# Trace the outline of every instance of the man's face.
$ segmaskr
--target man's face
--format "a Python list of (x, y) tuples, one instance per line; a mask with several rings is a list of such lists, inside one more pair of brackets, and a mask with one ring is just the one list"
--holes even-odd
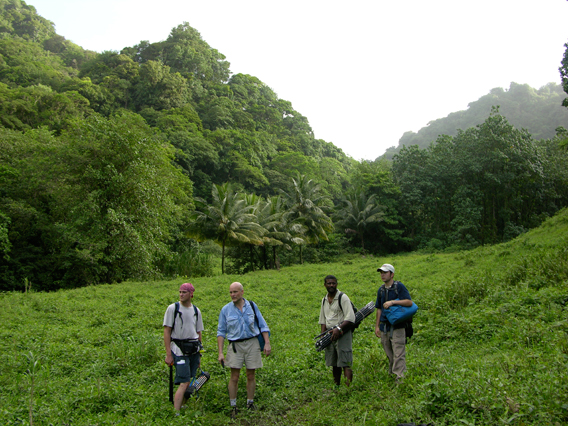
[(179, 292), (179, 296), (180, 302), (186, 302), (190, 300), (191, 298), (191, 293), (187, 291), (183, 290), (180, 290)]
[(384, 271), (380, 270), (381, 280), (385, 283), (389, 281), (392, 277), (394, 275), (392, 272), (388, 271)]
[(324, 285), (326, 288), (329, 294), (333, 295), (336, 293), (337, 289), (337, 280), (335, 279), (326, 279)]
[(244, 291), (242, 287), (240, 285), (236, 284), (232, 284), (230, 287), (230, 296), (233, 303), (238, 303), (243, 297)]

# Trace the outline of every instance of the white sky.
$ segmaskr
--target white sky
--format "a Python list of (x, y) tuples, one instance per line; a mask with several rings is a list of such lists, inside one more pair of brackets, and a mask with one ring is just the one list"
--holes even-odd
[(55, 23), (57, 33), (86, 49), (97, 51), (117, 50), (137, 44), (142, 40), (157, 42), (167, 38), (172, 28), (186, 21), (197, 30), (208, 44), (226, 56), (232, 72), (256, 76), (275, 91), (280, 98), (290, 101), (295, 109), (308, 118), (316, 137), (333, 143), (355, 159), (375, 159), (391, 146), (398, 146), (398, 141), (405, 131), (417, 131), (430, 121), (467, 108), (469, 103), (488, 93), (494, 87), (508, 88), (512, 81), (538, 88), (550, 82), (561, 83), (558, 70), (568, 39), (568, 0), (482, 0), (472, 1), (448, 0), (353, 0), (349, 2), (333, 0), (162, 0), (29, 0), (41, 16)]

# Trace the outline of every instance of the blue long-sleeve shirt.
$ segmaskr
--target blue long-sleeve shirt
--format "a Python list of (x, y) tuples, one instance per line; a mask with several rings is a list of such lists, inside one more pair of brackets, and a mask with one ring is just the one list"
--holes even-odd
[(231, 341), (251, 338), (256, 336), (262, 332), (268, 332), (269, 329), (257, 306), (256, 312), (260, 328), (256, 324), (253, 308), (249, 301), (243, 298), (244, 302), (242, 312), (231, 302), (224, 306), (220, 312), (217, 332), (217, 336), (221, 336)]

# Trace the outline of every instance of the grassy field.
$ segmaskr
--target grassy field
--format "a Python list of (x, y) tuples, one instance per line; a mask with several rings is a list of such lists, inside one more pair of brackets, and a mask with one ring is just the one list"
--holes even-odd
[[(403, 422), (430, 423), (437, 425), (568, 425), (568, 211), (564, 211), (534, 230), (509, 243), (464, 252), (420, 255), (416, 254), (379, 258), (357, 256), (335, 263), (290, 267), (277, 271), (263, 271), (240, 276), (221, 276), (191, 280), (196, 288), (194, 303), (201, 308), (205, 325), (202, 367), (212, 375), (196, 400), (191, 400), (182, 416), (176, 418), (168, 398), (168, 367), (163, 363), (162, 319), (167, 305), (177, 299), (177, 288), (185, 279), (163, 282), (105, 285), (48, 293), (10, 293), (0, 294), (0, 425), (59, 425), (396, 425)], [(339, 280), (339, 289), (347, 293), (358, 307), (374, 300), (380, 281), (376, 268), (386, 261), (396, 266), (396, 278), (407, 286), (420, 309), (414, 321), (415, 334), (407, 346), (408, 373), (403, 384), (397, 386), (387, 374), (387, 360), (373, 331), (374, 314), (357, 329), (354, 338), (354, 381), (351, 387), (334, 388), (331, 371), (324, 366), (323, 354), (315, 352), (313, 337), (319, 332), (318, 318), (325, 274), (335, 274)], [(271, 329), (273, 355), (265, 359), (265, 367), (258, 372), (256, 401), (260, 411), (242, 414), (236, 422), (228, 419), (227, 373), (216, 362), (216, 326), (220, 307), (229, 302), (228, 287), (233, 280), (245, 285), (245, 296), (258, 304)], [(246, 400), (243, 376), (239, 389), (239, 404), (243, 407)]]

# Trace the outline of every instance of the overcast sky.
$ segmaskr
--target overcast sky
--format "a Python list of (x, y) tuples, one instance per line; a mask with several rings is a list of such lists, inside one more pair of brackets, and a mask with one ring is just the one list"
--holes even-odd
[(447, 0), (366, 0), (362, 1), (308, 0), (273, 1), (269, 0), (29, 0), (41, 16), (54, 22), (57, 33), (86, 49), (97, 51), (117, 50), (137, 44), (142, 40), (157, 42), (167, 38), (172, 28), (186, 21), (197, 30), (208, 44), (226, 56), (232, 72), (256, 76), (275, 91), (280, 98), (290, 101), (295, 109), (308, 118), (316, 137), (333, 143), (354, 159), (375, 159), (391, 146), (396, 146), (405, 131), (417, 131), (430, 121), (467, 108), (469, 103), (488, 93), (494, 87), (508, 88), (512, 81), (538, 88), (550, 82), (561, 83), (558, 70), (568, 39), (568, 2), (564, 0), (483, 0), (471, 1)]

